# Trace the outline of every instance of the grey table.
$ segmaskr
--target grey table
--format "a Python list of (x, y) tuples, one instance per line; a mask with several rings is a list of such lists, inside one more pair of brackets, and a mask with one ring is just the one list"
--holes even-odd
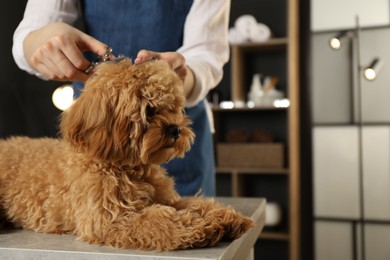
[(253, 258), (253, 247), (257, 239), (263, 228), (265, 220), (265, 210), (266, 200), (261, 198), (233, 198), (217, 197), (216, 199), (222, 203), (231, 205), (238, 211), (247, 216), (250, 216), (256, 223), (255, 227), (239, 239), (229, 242), (221, 242), (215, 247), (164, 252), (133, 250), (118, 249), (106, 246), (98, 245), (93, 245), (77, 240), (75, 236), (69, 235), (43, 234), (19, 229), (3, 230), (0, 234), (0, 259), (5, 260), (18, 260), (22, 259), (43, 260), (55, 259), (56, 260), (120, 260), (174, 260), (227, 259), (235, 259), (240, 260)]

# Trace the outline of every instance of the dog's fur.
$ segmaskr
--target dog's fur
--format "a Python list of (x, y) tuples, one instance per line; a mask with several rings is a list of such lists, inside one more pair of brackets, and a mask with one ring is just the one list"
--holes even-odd
[(94, 74), (87, 82), (83, 93), (67, 112), (63, 113), (60, 126), (63, 139), (15, 137), (0, 142), (0, 211), (6, 219), (19, 227), (47, 233), (73, 233), (85, 241), (129, 248), (171, 250), (215, 245), (221, 238), (237, 239), (253, 225), (253, 221), (236, 212), (230, 207), (225, 207), (210, 199), (199, 197), (181, 198), (174, 189), (174, 182), (159, 165), (176, 157), (183, 157), (194, 139), (189, 120), (183, 113), (184, 101), (182, 82), (163, 60), (134, 65), (128, 59), (118, 63), (106, 62), (98, 66)]

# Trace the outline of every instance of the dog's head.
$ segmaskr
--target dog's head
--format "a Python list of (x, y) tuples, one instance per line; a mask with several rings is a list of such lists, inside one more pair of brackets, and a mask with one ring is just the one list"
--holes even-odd
[(93, 76), (87, 81), (83, 92), (70, 109), (62, 115), (61, 124), (61, 131), (64, 138), (75, 148), (90, 158), (96, 159), (105, 162), (136, 165), (166, 162), (176, 157), (182, 157), (194, 140), (194, 134), (189, 127), (191, 122), (183, 112), (185, 101), (183, 90), (183, 83), (165, 61), (154, 61), (143, 63), (139, 65), (134, 65), (128, 60), (123, 60), (119, 62), (105, 62), (97, 66)]

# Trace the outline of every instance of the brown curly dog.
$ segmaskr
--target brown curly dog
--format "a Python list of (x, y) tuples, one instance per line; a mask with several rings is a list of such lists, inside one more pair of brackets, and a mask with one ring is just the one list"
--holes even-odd
[(106, 62), (99, 65), (91, 78), (87, 81), (84, 91), (68, 111), (63, 113), (60, 126), (63, 139), (15, 137), (0, 141), (0, 210), (4, 218), (18, 227), (48, 233), (73, 233), (85, 241), (127, 248), (137, 248), (151, 250), (171, 250), (214, 245), (222, 239), (236, 239), (254, 225), (252, 220), (208, 198), (199, 197), (181, 198), (174, 189), (174, 182), (159, 165), (176, 157), (182, 157), (190, 148), (195, 136), (189, 127), (190, 121), (182, 111), (185, 103), (182, 82), (164, 61), (153, 61), (134, 66), (128, 59), (120, 62)]

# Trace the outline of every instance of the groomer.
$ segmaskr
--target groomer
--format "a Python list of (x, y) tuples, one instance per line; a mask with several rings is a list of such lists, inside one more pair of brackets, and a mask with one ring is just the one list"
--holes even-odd
[[(223, 67), (230, 57), (227, 37), (230, 7), (230, 0), (86, 0), (82, 1), (70, 0), (29, 0), (22, 20), (14, 33), (13, 55), (16, 62), (20, 68), (30, 73), (49, 80), (79, 82), (74, 84), (76, 94), (91, 74), (83, 72), (90, 66), (93, 56), (103, 55), (110, 46), (115, 54), (122, 54), (133, 59), (135, 63), (141, 62), (153, 56), (167, 61), (183, 81), (185, 94), (187, 99), (186, 111), (193, 123), (196, 139), (191, 151), (187, 153), (184, 159), (176, 159), (165, 165), (169, 173), (176, 180), (176, 188), (181, 195), (193, 195), (200, 191), (207, 196), (215, 196), (215, 179), (211, 113), (205, 98), (209, 91), (219, 83), (223, 75)], [(79, 18), (82, 22), (83, 31), (76, 29), (73, 25)]]

